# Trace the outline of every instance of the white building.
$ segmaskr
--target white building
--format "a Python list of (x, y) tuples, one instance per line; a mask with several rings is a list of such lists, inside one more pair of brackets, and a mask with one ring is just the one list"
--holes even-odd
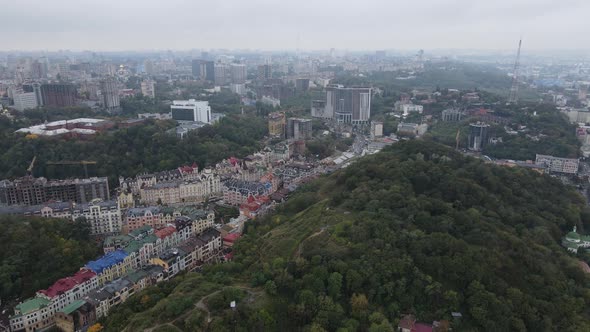
[(174, 100), (171, 106), (172, 119), (179, 121), (202, 122), (207, 124), (211, 123), (211, 108), (209, 105), (208, 101), (196, 101), (194, 98), (189, 100)]
[(76, 220), (77, 218), (84, 217), (91, 227), (91, 234), (110, 234), (119, 233), (121, 230), (122, 222), (121, 211), (117, 201), (106, 201), (96, 200), (88, 204), (79, 204), (74, 206), (72, 213), (72, 219)]
[(179, 180), (167, 182), (160, 182), (148, 187), (140, 189), (141, 202), (145, 204), (175, 204), (189, 202), (202, 202), (207, 197), (211, 195), (220, 194), (222, 190), (221, 188), (220, 177), (209, 169), (207, 169), (200, 173), (198, 179), (185, 181)]
[(535, 164), (544, 165), (549, 171), (554, 172), (572, 174), (577, 174), (579, 165), (579, 160), (572, 158), (561, 158), (548, 155), (543, 155), (537, 154)]
[(373, 121), (371, 123), (371, 136), (372, 138), (381, 137), (383, 136), (383, 122)]
[(33, 109), (38, 107), (37, 97), (35, 92), (20, 92), (22, 93), (18, 93), (14, 94), (13, 98), (14, 102), (14, 108), (18, 110), (19, 111), (23, 111), (27, 109)]
[(403, 113), (403, 116), (407, 116), (409, 113), (416, 112), (420, 114), (422, 114), (423, 110), (423, 106), (422, 105), (406, 104), (401, 104), (399, 108)]
[(274, 107), (279, 107), (280, 105), (280, 100), (278, 99), (276, 99), (270, 96), (263, 96), (261, 100), (262, 103), (268, 105), (270, 105)]
[(241, 95), (245, 95), (246, 93), (246, 88), (245, 84), (241, 84), (233, 83), (230, 86), (230, 90), (234, 93)]
[(155, 82), (151, 80), (145, 80), (141, 82), (141, 89), (142, 95), (146, 97), (155, 98)]

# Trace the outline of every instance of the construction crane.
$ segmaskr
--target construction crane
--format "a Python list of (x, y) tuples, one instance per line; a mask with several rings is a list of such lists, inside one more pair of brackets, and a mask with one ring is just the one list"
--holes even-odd
[(31, 162), (28, 168), (27, 169), (27, 175), (31, 176), (32, 174), (33, 168), (36, 161), (36, 157), (35, 155)]
[(88, 178), (88, 170), (87, 165), (95, 165), (98, 163), (95, 161), (89, 161), (85, 160), (77, 161), (72, 161), (66, 160), (64, 161), (49, 161), (45, 163), (48, 165), (83, 165), (85, 173), (85, 177)]
[(514, 66), (512, 79), (512, 83), (509, 96), (508, 103), (513, 104), (517, 103), (518, 99), (518, 86), (520, 63), (520, 58), (522, 39), (521, 40), (520, 38), (518, 47), (517, 54)]

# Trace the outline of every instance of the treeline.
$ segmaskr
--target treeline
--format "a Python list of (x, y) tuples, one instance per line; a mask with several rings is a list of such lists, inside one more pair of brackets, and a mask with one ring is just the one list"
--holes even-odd
[(107, 176), (114, 181), (119, 176), (133, 176), (139, 173), (173, 169), (181, 165), (195, 162), (201, 167), (208, 166), (232, 155), (244, 156), (261, 148), (259, 140), (267, 134), (267, 125), (263, 118), (251, 116), (230, 115), (221, 119), (219, 123), (191, 132), (182, 140), (167, 132), (175, 126), (171, 121), (147, 121), (145, 125), (105, 132), (88, 139), (38, 138), (32, 139), (21, 135), (4, 132), (0, 141), (0, 178), (10, 178), (24, 175), (33, 157), (38, 156), (33, 175), (54, 178), (84, 176), (84, 171), (81, 166), (67, 166), (61, 167), (46, 165), (48, 161), (77, 160), (89, 160), (96, 161), (97, 165), (88, 165), (89, 176)]
[[(544, 331), (557, 330), (580, 331), (590, 330), (589, 279), (559, 244), (562, 235), (574, 225), (583, 230), (590, 228), (590, 214), (582, 196), (554, 179), (528, 170), (488, 165), (431, 142), (410, 141), (397, 144), (375, 155), (364, 158), (343, 170), (305, 186), (274, 214), (248, 223), (245, 234), (234, 247), (236, 256), (233, 262), (212, 266), (204, 272), (205, 279), (233, 285), (248, 284), (265, 292), (264, 297), (246, 301), (238, 299), (237, 309), (233, 312), (229, 307), (213, 314), (209, 330), (270, 331), (394, 331), (402, 314), (415, 314), (419, 321), (448, 320), (454, 330), (479, 331)], [(139, 311), (129, 316), (129, 322), (138, 322), (139, 318), (149, 316), (148, 311)], [(461, 312), (462, 320), (453, 320), (450, 312)], [(178, 286), (173, 293), (178, 299), (184, 291)], [(193, 307), (188, 307), (177, 317), (186, 317)], [(174, 331), (191, 330), (176, 323)], [(119, 329), (124, 325), (120, 320), (115, 327)]]
[(60, 219), (51, 219), (36, 217), (22, 217), (0, 216), (0, 297), (3, 303), (16, 298), (24, 299), (35, 294), (37, 290), (45, 288), (49, 286), (59, 279), (73, 274), (88, 261), (94, 259), (99, 256), (99, 247), (90, 237), (90, 229), (87, 223)]

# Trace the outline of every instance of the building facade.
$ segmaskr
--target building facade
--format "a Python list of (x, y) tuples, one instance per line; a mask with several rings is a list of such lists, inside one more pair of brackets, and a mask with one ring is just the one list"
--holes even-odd
[(537, 154), (535, 162), (537, 165), (541, 165), (545, 166), (548, 171), (553, 172), (569, 174), (577, 174), (579, 166), (579, 159), (571, 158), (561, 158), (548, 155), (543, 155)]
[[(368, 122), (370, 117), (371, 95), (371, 88), (359, 87), (345, 87), (341, 85), (331, 85), (326, 88), (326, 100), (324, 106), (323, 117), (330, 115), (336, 120), (341, 123), (360, 124)], [(320, 113), (316, 109), (316, 114)]]
[(181, 121), (202, 122), (207, 124), (211, 123), (211, 108), (209, 105), (208, 101), (197, 101), (194, 99), (187, 100), (174, 100), (171, 109), (172, 117), (174, 120)]
[(75, 86), (71, 84), (52, 83), (50, 84), (43, 84), (41, 87), (41, 93), (43, 101), (43, 106), (56, 107), (71, 107), (76, 105), (77, 93)]
[(269, 114), (268, 122), (269, 134), (271, 137), (284, 138), (285, 136), (286, 117), (284, 112), (274, 112)]
[(287, 122), (286, 130), (286, 134), (287, 139), (302, 140), (311, 139), (313, 135), (312, 126), (312, 119), (293, 118), (289, 118)]
[(106, 201), (110, 199), (108, 180), (106, 177), (81, 179), (59, 180), (48, 180), (44, 178), (23, 177), (12, 181), (8, 180), (4, 180), (0, 181), (0, 204), (11, 205), (37, 205), (42, 204), (51, 200), (56, 201), (84, 203), (88, 203), (97, 198)]

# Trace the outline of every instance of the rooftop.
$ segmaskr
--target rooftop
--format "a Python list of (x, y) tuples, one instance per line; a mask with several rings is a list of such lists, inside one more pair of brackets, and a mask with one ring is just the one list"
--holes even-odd
[(41, 308), (45, 307), (50, 304), (50, 301), (44, 298), (39, 297), (36, 297), (29, 299), (17, 305), (15, 308), (16, 311), (20, 312), (20, 314), (25, 315), (29, 313), (37, 310)]
[(176, 228), (173, 226), (168, 226), (158, 230), (154, 233), (158, 238), (162, 239), (171, 235), (175, 232), (176, 232)]
[(86, 267), (91, 270), (98, 274), (102, 273), (102, 271), (106, 269), (123, 261), (128, 255), (124, 250), (116, 250), (105, 255), (95, 261), (91, 261), (87, 263)]
[(81, 307), (87, 302), (83, 300), (77, 300), (62, 309), (60, 312), (62, 312), (68, 315), (79, 309)]
[(72, 276), (60, 279), (48, 288), (44, 290), (39, 290), (38, 292), (50, 298), (60, 295), (80, 284), (84, 283), (92, 278), (97, 275), (93, 271), (86, 269), (82, 269)]

